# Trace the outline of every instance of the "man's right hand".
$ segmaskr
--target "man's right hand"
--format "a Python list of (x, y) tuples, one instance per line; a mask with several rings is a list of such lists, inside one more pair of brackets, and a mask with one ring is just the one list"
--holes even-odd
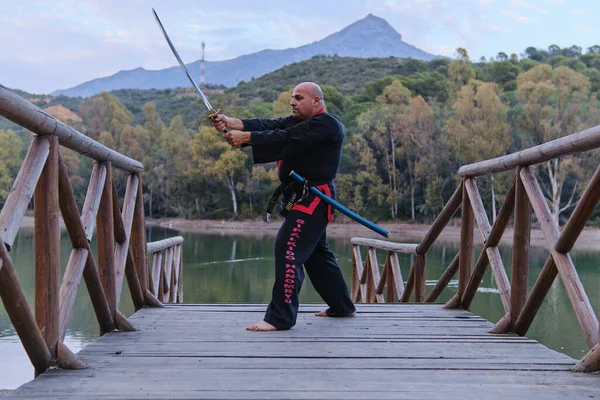
[(219, 114), (210, 120), (212, 124), (218, 131), (222, 132), (226, 130), (226, 128), (230, 128), (228, 126), (228, 122), (229, 118), (225, 115), (223, 114)]
[(227, 129), (232, 130), (243, 130), (244, 126), (242, 120), (237, 118), (229, 117), (223, 114), (219, 114), (210, 120), (212, 124), (218, 131), (223, 132)]

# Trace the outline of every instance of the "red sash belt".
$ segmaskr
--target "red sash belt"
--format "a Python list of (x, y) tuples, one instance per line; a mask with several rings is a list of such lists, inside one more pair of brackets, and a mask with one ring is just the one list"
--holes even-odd
[[(304, 206), (299, 204), (295, 204), (292, 208), (292, 210), (296, 210), (307, 214), (311, 216), (321, 200), (318, 196), (315, 195), (314, 199), (308, 206)], [(331, 190), (328, 184), (322, 184), (324, 185), (315, 186), (315, 188), (322, 192), (329, 197), (331, 197)], [(333, 209), (331, 205), (328, 205), (328, 213), (327, 215), (329, 223), (334, 221)]]

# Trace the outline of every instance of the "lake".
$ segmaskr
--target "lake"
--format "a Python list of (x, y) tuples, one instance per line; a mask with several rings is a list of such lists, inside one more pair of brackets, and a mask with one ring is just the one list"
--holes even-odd
[[(189, 303), (209, 303), (234, 302), (267, 303), (270, 299), (273, 275), (272, 236), (254, 237), (218, 234), (184, 233), (164, 228), (154, 227), (148, 229), (148, 242), (178, 235), (184, 236), (183, 252), (184, 268), (184, 302)], [(551, 348), (579, 359), (589, 350), (562, 284), (556, 279), (527, 335)], [(33, 378), (33, 369), (13, 328), (4, 308), (0, 305), (0, 350), (3, 366), (0, 376), (0, 389), (13, 389)], [(81, 284), (65, 342), (75, 353), (99, 336), (97, 322), (84, 284)], [(30, 303), (34, 301), (33, 229), (22, 228), (10, 254), (15, 264), (20, 281)], [(600, 281), (600, 251), (574, 250), (571, 254), (592, 305), (596, 310), (600, 300), (598, 292)], [(500, 299), (488, 269), (472, 306), (473, 312), (495, 323), (504, 313)], [(427, 256), (426, 275), (428, 292), (458, 251), (458, 244), (440, 244), (432, 247)], [(329, 238), (330, 247), (337, 257), (348, 283), (351, 276), (351, 246), (349, 238)], [(548, 251), (542, 248), (533, 247), (530, 252), (529, 288), (532, 287), (547, 257)], [(302, 303), (322, 302), (306, 278), (300, 298)], [(64, 271), (71, 249), (67, 234), (62, 232), (61, 264)], [(130, 315), (134, 309), (125, 283), (120, 308), (126, 315)], [(510, 265), (511, 251), (510, 247), (501, 247), (500, 251), (510, 279)], [(457, 281), (453, 280), (438, 301), (446, 301), (456, 293)], [(408, 276), (410, 256), (399, 255), (404, 280)], [(378, 256), (379, 263), (383, 263), (386, 255), (382, 251)], [(479, 255), (481, 248), (476, 246), (475, 256)]]

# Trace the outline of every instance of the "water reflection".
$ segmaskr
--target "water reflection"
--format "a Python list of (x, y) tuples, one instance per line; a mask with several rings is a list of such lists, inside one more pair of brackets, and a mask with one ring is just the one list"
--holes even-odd
[[(148, 241), (154, 241), (177, 235), (184, 236), (183, 254), (184, 266), (184, 300), (188, 303), (264, 303), (269, 302), (273, 277), (273, 248), (274, 238), (270, 236), (259, 237), (233, 236), (230, 231), (220, 234), (183, 233), (163, 228), (148, 229)], [(557, 280), (550, 290), (527, 336), (578, 359), (587, 351), (587, 345), (565, 291)], [(5, 368), (0, 376), (0, 388), (15, 388), (33, 377), (33, 370), (2, 306), (0, 312), (0, 350)], [(82, 281), (65, 341), (72, 350), (77, 351), (98, 336), (98, 326), (85, 286)], [(32, 304), (34, 299), (33, 234), (31, 230), (23, 229), (17, 237), (11, 254), (28, 301)], [(600, 300), (598, 293), (600, 252), (586, 251), (573, 251), (572, 256), (591, 303), (595, 308)], [(488, 270), (472, 305), (473, 312), (495, 322), (505, 314), (491, 274)], [(437, 279), (458, 252), (458, 245), (442, 244), (431, 248), (427, 256), (426, 275), (426, 290), (431, 290)], [(330, 238), (330, 246), (336, 255), (346, 278), (350, 283), (352, 247), (348, 238)], [(530, 254), (529, 286), (532, 287), (546, 260), (548, 252), (540, 248), (532, 248)], [(301, 303), (322, 302), (307, 278), (301, 293)], [(127, 286), (124, 285), (120, 308), (127, 316), (134, 311)], [(61, 266), (65, 267), (72, 247), (65, 233), (61, 250)], [(407, 278), (411, 260), (408, 255), (398, 255), (403, 277)], [(456, 292), (457, 281), (453, 280), (438, 301), (442, 302), (451, 298)], [(501, 247), (500, 251), (510, 277), (511, 248)], [(384, 263), (385, 255), (382, 251), (379, 255), (379, 263)], [(475, 255), (479, 254), (481, 248), (476, 248)], [(363, 248), (363, 260), (367, 254)]]

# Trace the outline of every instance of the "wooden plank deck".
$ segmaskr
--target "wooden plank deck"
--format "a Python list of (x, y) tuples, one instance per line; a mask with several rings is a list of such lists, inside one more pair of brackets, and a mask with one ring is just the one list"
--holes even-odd
[(87, 346), (78, 354), (89, 367), (85, 370), (50, 370), (31, 382), (8, 394), (7, 398), (98, 399), (501, 399), (600, 399), (600, 376), (568, 372), (576, 361), (531, 340), (512, 335), (494, 336), (487, 333), (493, 324), (466, 311), (443, 309), (441, 305), (421, 304), (384, 304), (380, 305), (358, 305), (358, 317), (342, 319), (316, 317), (312, 313), (323, 308), (316, 305), (303, 305), (296, 327), (289, 331), (262, 333), (244, 331), (243, 327), (262, 318), (265, 305), (176, 305), (158, 309), (143, 309), (130, 318), (139, 331), (124, 333), (109, 333)]

